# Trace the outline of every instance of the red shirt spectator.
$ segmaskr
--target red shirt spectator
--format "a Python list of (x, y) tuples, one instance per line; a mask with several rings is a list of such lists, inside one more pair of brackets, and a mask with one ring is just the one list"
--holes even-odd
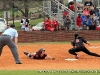
[(77, 26), (80, 27), (81, 27), (82, 22), (82, 18), (78, 16), (76, 19), (77, 21)]
[(54, 17), (51, 22), (52, 27), (54, 27), (54, 30), (57, 30), (57, 28), (59, 24), (59, 23)]
[(90, 14), (89, 10), (87, 9), (89, 8), (84, 8), (83, 13), (85, 16), (89, 16)]
[(74, 4), (73, 4), (69, 6), (69, 9), (73, 11), (74, 11)]
[(63, 13), (63, 18), (64, 20), (69, 13), (67, 10), (64, 10)]
[(44, 24), (45, 30), (49, 30), (47, 29), (51, 26), (51, 22), (50, 17), (47, 17), (45, 21), (44, 20)]

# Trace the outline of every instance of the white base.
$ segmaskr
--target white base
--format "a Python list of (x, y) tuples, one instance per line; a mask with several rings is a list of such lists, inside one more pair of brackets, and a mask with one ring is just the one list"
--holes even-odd
[(64, 60), (73, 61), (77, 60), (79, 59), (68, 58)]
[(100, 48), (100, 46), (90, 46), (92, 47), (88, 47), (91, 48)]

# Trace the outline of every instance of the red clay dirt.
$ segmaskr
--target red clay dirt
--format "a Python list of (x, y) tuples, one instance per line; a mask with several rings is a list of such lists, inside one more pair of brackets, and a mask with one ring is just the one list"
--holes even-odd
[[(73, 69), (77, 70), (75, 69), (79, 70), (77, 69), (81, 70), (80, 69), (82, 70), (87, 69), (100, 69), (100, 58), (98, 57), (90, 56), (82, 52), (80, 52), (78, 53), (80, 57), (78, 60), (74, 61), (68, 61), (64, 59), (69, 58), (74, 58), (74, 56), (68, 53), (68, 51), (72, 46), (69, 44), (33, 44), (35, 43), (28, 45), (18, 45), (18, 51), (20, 59), (21, 60), (23, 64), (15, 64), (14, 60), (9, 48), (6, 45), (3, 49), (3, 52), (0, 58), (0, 70), (62, 70)], [(31, 53), (36, 51), (40, 48), (42, 47), (46, 49), (46, 53), (51, 56), (57, 59), (53, 60), (37, 60), (31, 59), (27, 57), (23, 54), (23, 51), (27, 51)], [(89, 48), (89, 47), (87, 44), (86, 46), (90, 51), (95, 53), (100, 54), (100, 48)], [(100, 46), (100, 43), (91, 43), (95, 46)]]

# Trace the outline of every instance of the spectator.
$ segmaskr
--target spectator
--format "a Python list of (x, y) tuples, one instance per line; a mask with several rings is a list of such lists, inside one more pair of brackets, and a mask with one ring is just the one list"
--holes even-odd
[(87, 22), (87, 26), (88, 30), (89, 28), (92, 24), (93, 21), (94, 23), (93, 16), (91, 15), (88, 20)]
[(96, 5), (94, 5), (94, 9), (95, 13), (98, 18), (99, 20), (100, 18), (100, 12), (98, 8), (97, 9)]
[(63, 18), (64, 20), (69, 13), (66, 9), (64, 9), (63, 14)]
[(30, 32), (31, 30), (32, 32), (32, 28), (30, 23), (28, 27)]
[(83, 30), (87, 30), (87, 22), (88, 18), (83, 14), (81, 16), (82, 20), (82, 24)]
[(7, 26), (5, 30), (9, 28), (10, 28), (10, 24), (7, 24)]
[(54, 17), (51, 22), (51, 24), (54, 29), (54, 31), (57, 31), (58, 29), (59, 23)]
[(87, 19), (90, 15), (90, 13), (88, 9), (88, 8), (84, 8), (83, 13), (86, 17), (87, 15)]
[(44, 27), (43, 28), (47, 31), (49, 31), (51, 26), (51, 22), (50, 17), (47, 16), (45, 21), (44, 22)]
[(21, 19), (21, 24), (22, 28), (21, 26), (23, 32), (24, 31), (27, 29), (29, 22), (29, 21), (25, 15), (23, 19)]
[(68, 15), (67, 15), (65, 19), (64, 20), (64, 28), (65, 30), (69, 30), (71, 22), (71, 21)]
[(92, 6), (90, 9), (90, 15), (96, 14), (95, 13), (94, 8)]
[(10, 26), (8, 23), (6, 27), (2, 32), (3, 32), (7, 29), (11, 27)]
[(95, 23), (96, 27), (98, 24), (98, 18), (94, 13), (93, 15), (93, 19)]
[(90, 1), (92, 0), (86, 0), (84, 4), (84, 6), (89, 6), (89, 7), (93, 5), (94, 4)]
[(92, 25), (89, 26), (89, 30), (96, 30), (96, 27), (95, 22), (92, 22)]
[(84, 2), (84, 6), (85, 6), (90, 10), (91, 7), (93, 7), (93, 4), (91, 0), (86, 0), (85, 4)]
[(76, 17), (77, 26), (79, 30), (82, 29), (82, 21), (81, 14), (77, 14), (79, 15)]
[(69, 7), (70, 10), (72, 11), (76, 10), (74, 8), (74, 2), (70, 2)]

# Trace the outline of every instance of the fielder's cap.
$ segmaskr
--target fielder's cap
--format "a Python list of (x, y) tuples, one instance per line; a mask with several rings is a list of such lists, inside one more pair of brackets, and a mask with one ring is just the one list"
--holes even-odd
[(13, 24), (11, 24), (10, 27), (14, 28), (16, 26)]
[(80, 36), (78, 34), (74, 34), (75, 39), (77, 36)]
[(45, 49), (43, 48), (38, 49), (41, 51), (45, 51)]

